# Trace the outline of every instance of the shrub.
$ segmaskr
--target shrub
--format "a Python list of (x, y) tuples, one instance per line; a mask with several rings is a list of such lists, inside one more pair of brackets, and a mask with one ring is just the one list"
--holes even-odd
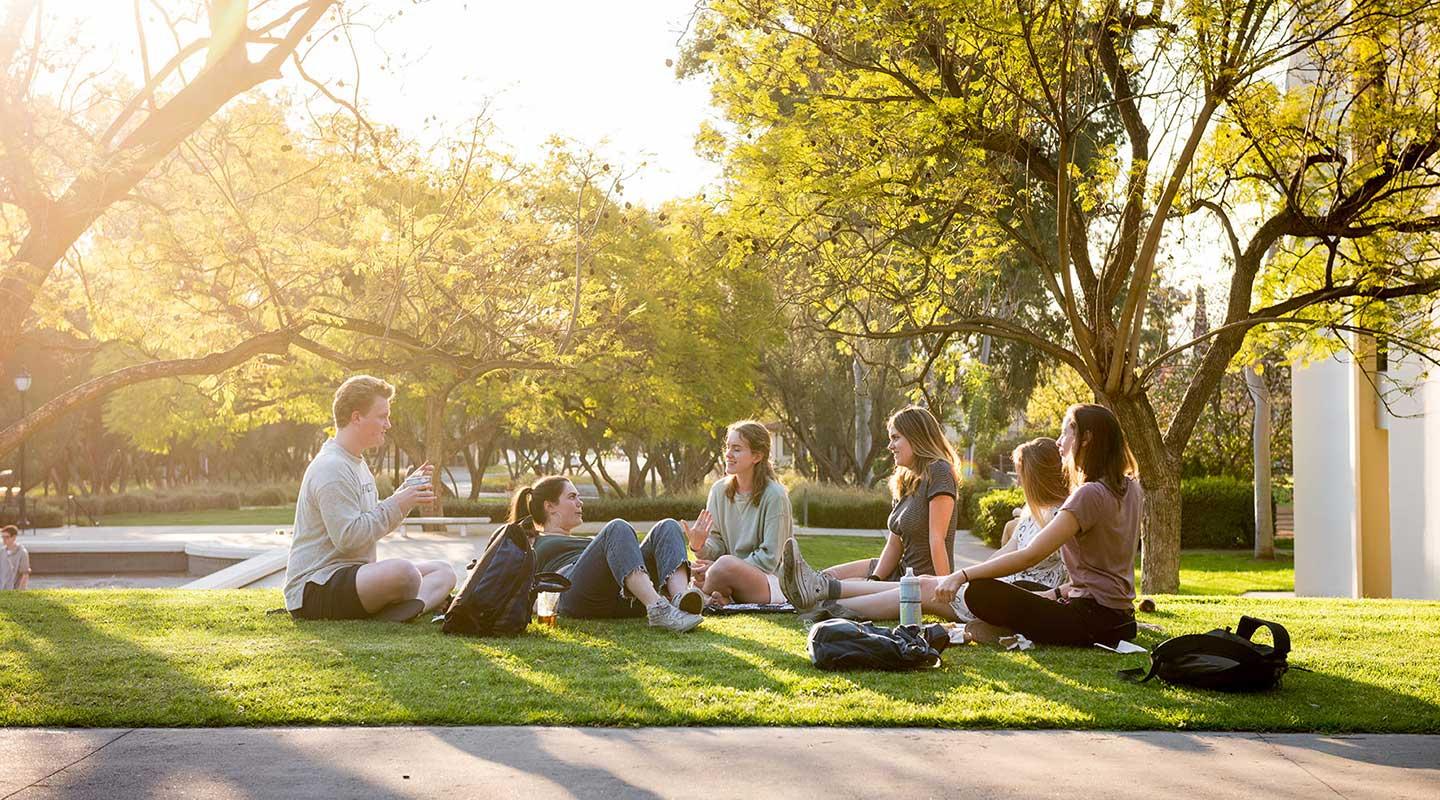
[[(30, 527), (42, 528), (59, 527), (64, 524), (64, 516), (61, 508), (47, 503), (39, 503), (30, 500), (27, 504), (26, 514), (29, 518)], [(0, 511), (0, 526), (7, 525), (18, 525), (18, 509), (13, 503)]]
[(1202, 477), (1183, 480), (1181, 488), (1182, 501), (1181, 548), (1252, 548), (1255, 540), (1253, 483), (1230, 477)]
[(989, 546), (995, 548), (1000, 547), (1005, 525), (1013, 518), (1013, 510), (1024, 505), (1024, 493), (1019, 488), (994, 489), (983, 494), (976, 494), (975, 504), (976, 508), (970, 529), (974, 535), (981, 539)]
[(885, 529), (892, 504), (887, 490), (880, 489), (868, 489), (811, 482), (805, 482), (791, 489), (790, 496), (796, 526), (807, 524), (812, 527), (833, 528)]

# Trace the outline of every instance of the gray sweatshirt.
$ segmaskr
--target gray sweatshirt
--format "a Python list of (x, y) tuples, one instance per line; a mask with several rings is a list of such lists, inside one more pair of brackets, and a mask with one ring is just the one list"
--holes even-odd
[(376, 559), (376, 542), (397, 527), (404, 516), (397, 502), (392, 498), (380, 501), (373, 476), (364, 460), (349, 453), (331, 438), (323, 446), (304, 474), (297, 502), (293, 538), (288, 562), (284, 594), (287, 610), (298, 610), (303, 604), (304, 588), (307, 583), (324, 584), (339, 569), (348, 565), (373, 563)]
[(727, 499), (725, 489), (731, 478), (726, 477), (712, 484), (706, 505), (713, 518), (712, 530), (699, 557), (710, 561), (727, 554), (734, 555), (767, 573), (775, 574), (781, 547), (793, 534), (792, 512), (787, 490), (778, 481), (770, 480), (763, 492), (758, 506), (751, 504), (751, 493), (737, 493), (733, 500)]

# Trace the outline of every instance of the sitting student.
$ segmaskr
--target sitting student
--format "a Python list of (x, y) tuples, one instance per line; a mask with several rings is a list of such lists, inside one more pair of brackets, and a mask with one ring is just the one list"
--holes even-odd
[[(325, 442), (305, 472), (300, 488), (284, 593), (287, 609), (299, 619), (356, 619), (375, 618), (404, 622), (444, 603), (457, 580), (453, 568), (445, 561), (376, 560), (376, 542), (396, 528), (411, 509), (436, 499), (431, 482), (403, 486), (386, 500), (379, 500), (373, 475), (361, 454), (366, 450), (384, 446), (394, 386), (371, 376), (355, 376), (345, 381), (335, 392), (333, 407), (336, 435)], [(428, 476), (432, 468), (425, 464), (418, 470)]]
[(560, 595), (557, 614), (577, 618), (620, 618), (646, 616), (649, 625), (677, 632), (690, 631), (701, 623), (703, 598), (697, 590), (689, 588), (690, 573), (685, 540), (680, 524), (673, 520), (660, 521), (638, 545), (635, 529), (622, 519), (611, 520), (593, 539), (569, 535), (582, 521), (583, 503), (573, 483), (562, 476), (548, 476), (515, 494), (509, 521), (516, 522), (529, 516), (538, 533), (533, 542), (537, 572), (557, 572), (571, 580), (571, 587)]
[[(875, 620), (896, 619), (899, 614), (899, 585), (895, 582), (852, 580), (838, 581), (810, 567), (800, 554), (798, 543), (790, 543), (783, 557), (782, 587), (797, 610), (807, 610), (822, 602), (833, 602), (831, 613)], [(1013, 458), (1025, 492), (1028, 514), (1048, 520), (1066, 496), (1066, 486), (1057, 444), (1051, 439), (1037, 439), (1015, 448)], [(940, 602), (934, 596), (939, 578), (928, 575), (921, 578), (922, 609), (926, 612), (957, 621), (968, 621), (974, 618), (961, 602)], [(1051, 589), (1063, 582), (1064, 568), (1056, 557), (1014, 577), (1016, 581), (1025, 580), (1027, 588)], [(1040, 529), (1029, 516), (1012, 523), (1018, 529), (1000, 552), (1022, 546)]]
[[(978, 619), (1004, 629), (1016, 631), (1037, 642), (1071, 645), (1103, 644), (1109, 646), (1135, 636), (1133, 569), (1144, 505), (1143, 491), (1136, 475), (1136, 466), (1116, 417), (1104, 406), (1084, 404), (1068, 408), (1058, 444), (1075, 488), (1051, 521), (1026, 545), (950, 575), (937, 583), (935, 597), (950, 602), (963, 590), (965, 604)], [(1036, 566), (1058, 549), (1069, 574), (1069, 582), (1043, 596), (996, 579)]]
[[(894, 505), (887, 521), (889, 534), (879, 557), (843, 563), (823, 570), (824, 575), (838, 580), (855, 579), (897, 582), (908, 566), (918, 575), (942, 575), (949, 574), (958, 519), (956, 463), (959, 459), (935, 418), (927, 409), (911, 405), (896, 412), (888, 419), (889, 447), (896, 465), (889, 482)], [(782, 569), (782, 587), (786, 580)]]
[(749, 420), (732, 423), (727, 429), (725, 460), (726, 476), (712, 484), (705, 511), (700, 514), (693, 527), (682, 522), (689, 545), (698, 556), (692, 567), (695, 579), (707, 597), (716, 604), (782, 602), (782, 598), (775, 573), (782, 546), (793, 536), (791, 506), (786, 489), (776, 478), (770, 459), (770, 434), (763, 424)]
[[(1026, 504), (1017, 519), (1008, 522), (1001, 547), (995, 555), (1002, 555), (1026, 547), (1052, 519), (1068, 495), (1068, 486), (1058, 445), (1052, 438), (1038, 438), (1017, 446), (1011, 455)], [(1037, 565), (999, 579), (1029, 591), (1046, 592), (1061, 586), (1068, 580), (1068, 574), (1057, 551), (1049, 555)], [(974, 616), (965, 605), (961, 595), (951, 602), (956, 616), (961, 622), (973, 620)]]
[(0, 557), (0, 590), (26, 590), (31, 572), (27, 548), (18, 544), (19, 528), (13, 525), (7, 525), (0, 529)]

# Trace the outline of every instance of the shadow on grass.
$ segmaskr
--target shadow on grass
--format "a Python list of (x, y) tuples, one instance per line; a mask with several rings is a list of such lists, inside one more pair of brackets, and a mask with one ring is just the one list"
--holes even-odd
[[(218, 688), (193, 674), (181, 657), (107, 631), (105, 622), (78, 615), (61, 599), (65, 593), (36, 591), (9, 598), (0, 608), (0, 624), (9, 664), (0, 673), (0, 695), (20, 700), (18, 707), (40, 708), (58, 713), (14, 717), (6, 715), (5, 725), (104, 727), (174, 724), (183, 719), (191, 725), (231, 724), (244, 712)], [(150, 769), (104, 769), (106, 761), (81, 762), (46, 780), (50, 788), (83, 796), (143, 797), (167, 795), (190, 785), (199, 764), (224, 758), (226, 754), (203, 752), (198, 761), (156, 759), (166, 767)], [(289, 750), (280, 765), (308, 781), (354, 789), (357, 797), (381, 795), (383, 788), (297, 750)], [(159, 615), (149, 592), (127, 594), (126, 607), (111, 616), (133, 618), (148, 611), (162, 623), (175, 614), (172, 603)], [(164, 699), (131, 689), (137, 684), (166, 686)], [(229, 787), (244, 796), (251, 796), (242, 784)], [(102, 602), (90, 606), (102, 615), (107, 605)]]

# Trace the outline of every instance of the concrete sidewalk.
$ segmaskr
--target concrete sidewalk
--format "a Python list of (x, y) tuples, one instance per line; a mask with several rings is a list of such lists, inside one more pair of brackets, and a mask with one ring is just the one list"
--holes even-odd
[(145, 729), (133, 730), (0, 730), (0, 798), (188, 798), (495, 797), (685, 797), (689, 798), (850, 797), (1154, 798), (1430, 798), (1440, 797), (1440, 736), (1031, 731), (949, 731), (902, 729), (689, 728), (653, 729), (426, 727), (422, 728)]

